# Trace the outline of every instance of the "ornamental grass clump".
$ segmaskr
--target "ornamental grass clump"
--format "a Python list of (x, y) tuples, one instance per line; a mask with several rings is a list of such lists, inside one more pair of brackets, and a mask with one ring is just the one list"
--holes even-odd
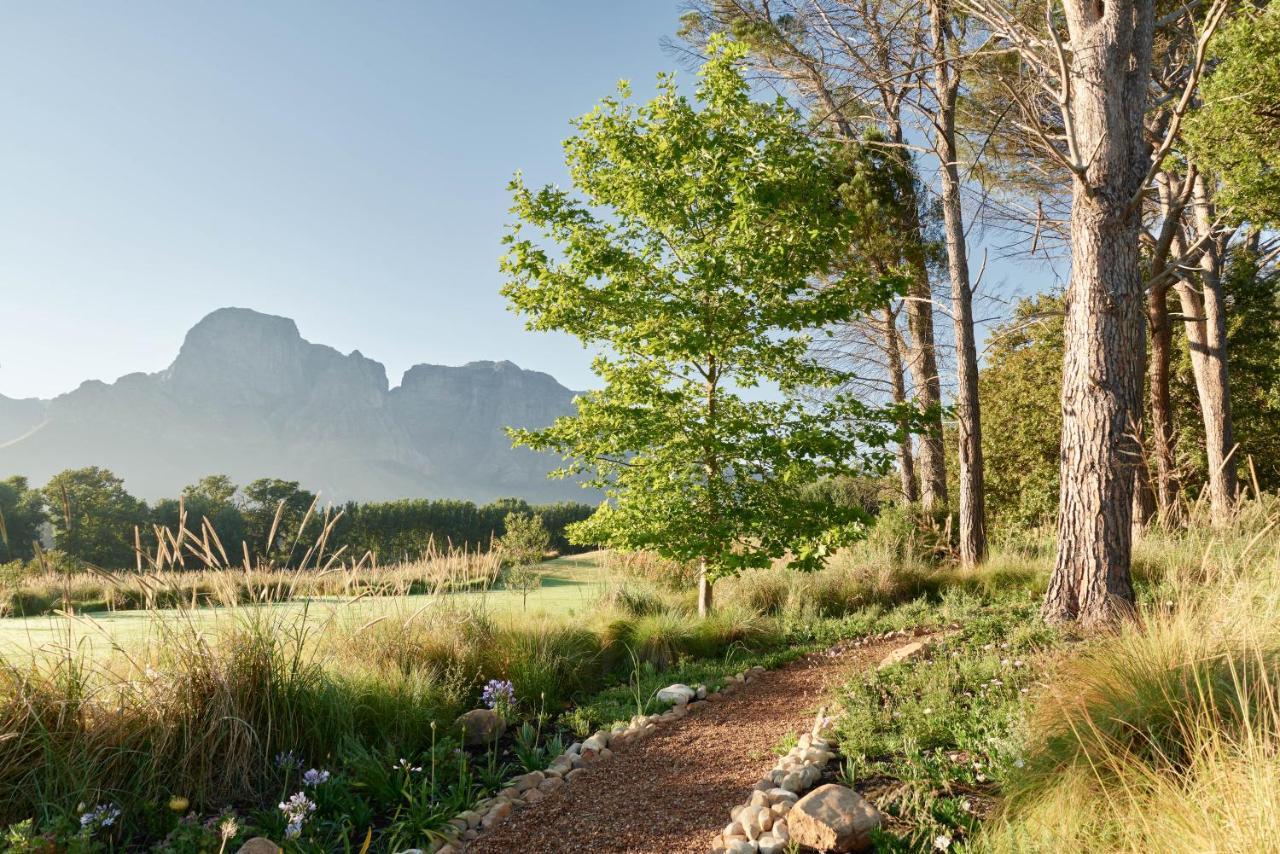
[(1280, 561), (1276, 553), (1262, 554), (1261, 533), (1243, 536), (1227, 531), (1193, 563), (1185, 547), (1154, 544), (1166, 554), (1157, 588), (1148, 592), (1138, 618), (1061, 660), (1029, 715), (1030, 736), (1025, 767), (1011, 778), (1004, 814), (988, 833), (992, 848), (1023, 851), (1028, 843), (1055, 850), (1081, 849), (1129, 851), (1272, 850), (1280, 839), (1280, 799), (1275, 782), (1280, 763)]

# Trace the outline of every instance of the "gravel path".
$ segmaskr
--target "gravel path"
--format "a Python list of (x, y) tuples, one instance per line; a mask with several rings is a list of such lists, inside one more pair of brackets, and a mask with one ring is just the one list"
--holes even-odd
[(468, 854), (512, 854), (516, 852), (636, 852), (705, 854), (728, 821), (730, 808), (746, 799), (748, 793), (777, 760), (773, 749), (787, 733), (807, 732), (828, 691), (856, 668), (873, 666), (889, 651), (911, 640), (898, 638), (857, 646), (841, 645), (828, 652), (811, 655), (760, 676), (732, 694), (676, 720), (663, 722), (651, 738), (626, 746), (608, 760), (584, 767), (585, 772), (537, 804), (526, 806), (467, 847)]

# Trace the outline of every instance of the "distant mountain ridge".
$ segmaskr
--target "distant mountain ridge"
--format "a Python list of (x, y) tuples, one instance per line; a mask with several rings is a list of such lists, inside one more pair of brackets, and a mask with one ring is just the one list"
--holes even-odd
[(538, 428), (571, 411), (574, 393), (545, 373), (524, 370), (509, 362), (473, 362), (459, 367), (419, 364), (408, 370), (399, 387), (390, 388), (384, 366), (354, 350), (350, 355), (303, 339), (294, 321), (241, 308), (223, 308), (203, 318), (188, 333), (174, 362), (161, 373), (131, 373), (112, 383), (90, 381), (49, 401), (0, 397), (0, 477), (21, 473), (39, 485), (62, 469), (92, 465), (106, 466), (121, 476), (132, 493), (148, 499), (174, 495), (204, 474), (225, 473), (241, 484), (264, 475), (297, 480), (327, 500), (383, 500), (414, 497), (484, 500), (513, 495), (535, 501), (592, 500), (576, 483), (546, 480), (546, 473), (560, 464), (556, 457), (510, 447), (505, 426)]

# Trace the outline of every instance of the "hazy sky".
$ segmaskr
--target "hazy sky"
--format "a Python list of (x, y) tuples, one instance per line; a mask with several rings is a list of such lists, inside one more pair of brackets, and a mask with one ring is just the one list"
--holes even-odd
[(656, 72), (680, 65), (659, 43), (676, 28), (681, 0), (536, 0), (532, 2), (156, 2), (98, 3), (5, 3), (0, 26), (0, 395), (49, 397), (83, 381), (163, 369), (175, 355), (185, 331), (212, 309), (230, 304), (293, 317), (305, 338), (383, 361), (394, 386), (411, 363), (504, 359), (552, 373), (572, 388), (591, 384), (587, 353), (567, 338), (525, 332), (499, 296), (497, 263), (508, 201), (505, 184), (518, 167), (535, 183), (564, 181), (560, 145), (569, 121), (629, 77), (647, 95)]
[(679, 1), (544, 0), (540, 2), (166, 2), (10, 3), (0, 15), (0, 293), (0, 395), (51, 397), (90, 377), (111, 380), (127, 372), (161, 370), (174, 357), (186, 329), (212, 309), (231, 304), (294, 317), (308, 339), (362, 352), (387, 364), (393, 385), (411, 363), (503, 359), (551, 372), (574, 388), (588, 384), (587, 355), (570, 339), (528, 334), (504, 308), (496, 262), (508, 203), (505, 185), (517, 167), (535, 181), (564, 181), (560, 148), (570, 118), (587, 110), (625, 76), (648, 88), (656, 71), (679, 64), (659, 44), (677, 25)]

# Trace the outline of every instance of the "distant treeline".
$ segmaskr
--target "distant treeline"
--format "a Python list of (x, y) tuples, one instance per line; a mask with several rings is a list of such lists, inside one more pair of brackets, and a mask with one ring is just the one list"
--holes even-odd
[(485, 505), (477, 505), (470, 501), (450, 500), (407, 499), (389, 502), (351, 503), (344, 505), (329, 542), (347, 546), (348, 552), (358, 555), (368, 552), (378, 555), (381, 562), (422, 555), (433, 537), (437, 548), (449, 543), (487, 549), (492, 538), (505, 533), (505, 520), (510, 513), (526, 513), (540, 516), (551, 538), (553, 548), (562, 553), (581, 550), (568, 542), (565, 535), (565, 526), (589, 517), (596, 508), (586, 504), (567, 502), (545, 505), (531, 505), (522, 499), (504, 498)]
[(345, 546), (345, 555), (352, 561), (370, 553), (381, 563), (418, 558), (431, 545), (484, 549), (504, 533), (506, 516), (513, 512), (540, 515), (557, 551), (573, 551), (565, 536), (566, 525), (589, 517), (595, 508), (579, 503), (532, 505), (522, 499), (504, 498), (481, 506), (469, 501), (416, 499), (369, 503), (349, 502), (338, 509), (320, 507), (314, 494), (292, 481), (264, 477), (240, 488), (225, 475), (210, 475), (183, 489), (180, 497), (163, 499), (150, 504), (129, 494), (120, 478), (107, 469), (91, 467), (60, 472), (41, 488), (32, 488), (25, 477), (11, 477), (0, 482), (0, 563), (37, 560), (42, 532), (51, 529), (55, 553), (45, 559), (115, 569), (135, 567), (140, 543), (144, 555), (155, 554), (158, 527), (175, 531), (184, 512), (188, 530), (200, 535), (206, 518), (230, 564), (240, 564), (247, 549), (252, 561), (267, 560), (280, 567), (296, 564), (320, 535), (327, 520), (333, 521), (324, 549), (328, 555)]

